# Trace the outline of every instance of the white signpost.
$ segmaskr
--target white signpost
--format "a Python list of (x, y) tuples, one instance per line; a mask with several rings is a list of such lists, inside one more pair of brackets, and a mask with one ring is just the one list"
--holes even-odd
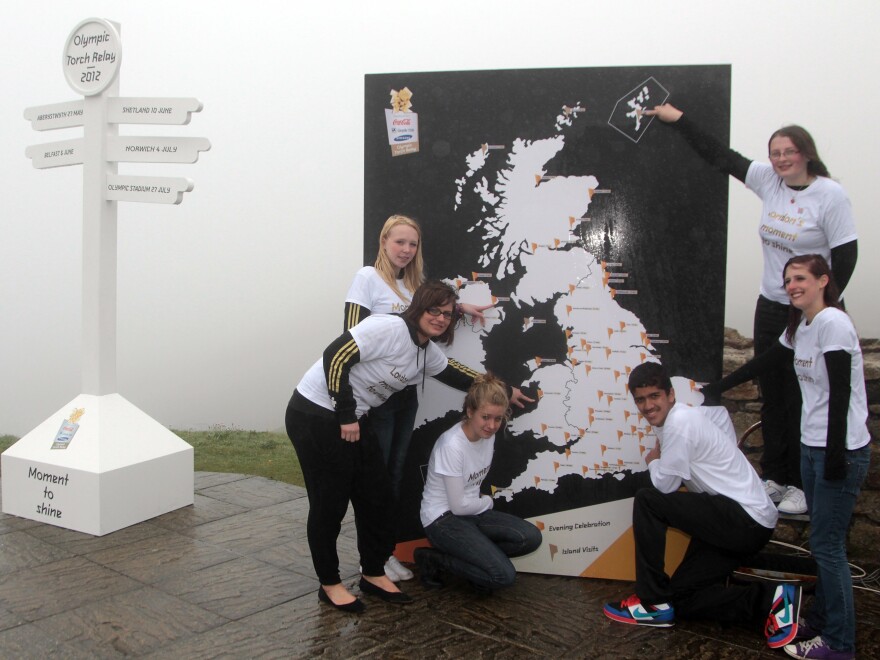
[(83, 320), (82, 393), (2, 454), (2, 512), (99, 536), (193, 503), (193, 450), (189, 445), (122, 397), (116, 389), (116, 330), (117, 202), (122, 201), (178, 204), (194, 184), (187, 178), (118, 175), (118, 162), (191, 163), (211, 147), (205, 138), (119, 136), (118, 124), (188, 124), (192, 113), (203, 109), (199, 100), (190, 98), (118, 98), (121, 50), (118, 24), (93, 17), (79, 23), (69, 35), (63, 52), (63, 70), (68, 83), (84, 99), (25, 109), (24, 117), (39, 131), (83, 126), (83, 137), (30, 146), (25, 151), (36, 169), (82, 164), (83, 168)]

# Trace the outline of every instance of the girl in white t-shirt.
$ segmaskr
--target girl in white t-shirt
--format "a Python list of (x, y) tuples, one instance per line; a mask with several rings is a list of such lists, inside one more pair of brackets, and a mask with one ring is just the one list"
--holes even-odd
[(490, 468), (494, 451), (495, 435), (507, 418), (509, 401), (504, 383), (491, 375), (487, 374), (476, 378), (465, 399), (463, 419), (439, 437), (431, 453), (420, 513), (426, 535), (433, 548), (418, 548), (414, 554), (424, 585), (433, 587), (442, 586), (442, 571), (466, 578), (479, 591), (490, 591), (513, 584), (516, 571), (509, 558), (534, 552), (541, 544), (541, 533), (534, 525), (510, 514), (493, 510), (493, 498), (481, 492), (481, 485)]
[(855, 654), (855, 620), (851, 576), (846, 553), (847, 532), (857, 496), (867, 473), (870, 458), (869, 435), (866, 425), (867, 405), (862, 356), (857, 333), (848, 315), (840, 308), (838, 291), (827, 262), (820, 254), (795, 256), (784, 266), (784, 285), (792, 306), (788, 327), (773, 348), (754, 359), (717, 384), (707, 386), (704, 390), (724, 391), (787, 359), (793, 363), (802, 394), (803, 406), (801, 418), (801, 473), (810, 520), (810, 547), (818, 567), (818, 580), (813, 607), (799, 626), (798, 638), (804, 640), (785, 646), (786, 653), (798, 658), (852, 658)]

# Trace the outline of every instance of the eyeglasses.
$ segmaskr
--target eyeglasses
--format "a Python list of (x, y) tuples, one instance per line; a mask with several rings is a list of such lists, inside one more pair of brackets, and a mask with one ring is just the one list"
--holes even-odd
[(789, 148), (781, 152), (779, 151), (770, 151), (769, 156), (770, 160), (778, 160), (783, 157), (790, 158), (800, 153), (799, 149)]
[(452, 320), (453, 316), (453, 311), (445, 311), (440, 309), (436, 307), (432, 307), (425, 310), (429, 315), (436, 317), (442, 315), (444, 319), (448, 320)]

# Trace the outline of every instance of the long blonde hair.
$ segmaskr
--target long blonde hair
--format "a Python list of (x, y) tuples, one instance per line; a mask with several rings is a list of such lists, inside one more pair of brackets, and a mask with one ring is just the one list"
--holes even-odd
[[(392, 264), (385, 251), (384, 244), (393, 228), (400, 225), (404, 225), (413, 228), (418, 236), (418, 245), (415, 257), (411, 260), (403, 270), (403, 285), (412, 295), (424, 281), (424, 269), (422, 253), (422, 232), (416, 221), (406, 216), (396, 214), (389, 217), (381, 230), (379, 240), (379, 248), (374, 267), (380, 276), (393, 290), (397, 291), (396, 283), (398, 272), (397, 268)], [(401, 295), (405, 302), (409, 301)]]

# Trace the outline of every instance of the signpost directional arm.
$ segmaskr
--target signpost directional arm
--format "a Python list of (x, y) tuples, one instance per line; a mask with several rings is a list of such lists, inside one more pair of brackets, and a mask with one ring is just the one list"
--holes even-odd
[(198, 160), (200, 152), (210, 150), (212, 144), (205, 138), (130, 136), (114, 136), (108, 140), (107, 160), (119, 162), (154, 162), (177, 163), (193, 163)]
[(202, 103), (196, 98), (146, 97), (114, 97), (109, 99), (109, 111), (108, 120), (113, 123), (122, 124), (151, 124), (184, 125), (189, 123), (191, 119), (191, 113), (201, 111), (203, 107)]

